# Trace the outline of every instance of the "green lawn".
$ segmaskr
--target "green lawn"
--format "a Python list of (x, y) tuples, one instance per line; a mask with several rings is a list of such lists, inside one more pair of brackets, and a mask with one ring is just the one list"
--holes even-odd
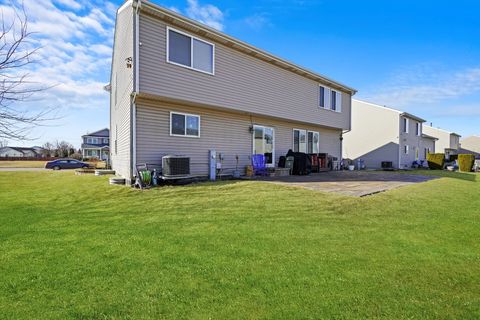
[(71, 172), (0, 172), (0, 319), (350, 319), (480, 319), (480, 179), (478, 175), (442, 173), (444, 178), (364, 198), (352, 198), (257, 182), (239, 182), (209, 183), (137, 192), (126, 187), (108, 186), (107, 177), (76, 176)]

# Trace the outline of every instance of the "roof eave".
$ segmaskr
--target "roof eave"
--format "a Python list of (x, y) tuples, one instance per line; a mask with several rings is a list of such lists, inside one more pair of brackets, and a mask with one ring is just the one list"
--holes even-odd
[[(180, 21), (186, 24), (194, 27), (206, 34), (211, 34), (217, 37), (224, 39), (226, 44), (234, 45), (237, 48), (241, 48), (258, 58), (264, 58), (261, 60), (266, 60), (271, 62), (275, 62), (276, 65), (301, 75), (313, 78), (317, 81), (338, 87), (348, 92), (353, 96), (357, 93), (357, 90), (353, 88), (324, 76), (281, 58), (280, 58), (269, 53), (230, 36), (226, 34), (172, 11), (157, 5), (151, 2), (141, 2), (141, 6), (138, 6), (140, 10), (147, 8), (169, 17)], [(136, 0), (132, 6), (137, 7)]]

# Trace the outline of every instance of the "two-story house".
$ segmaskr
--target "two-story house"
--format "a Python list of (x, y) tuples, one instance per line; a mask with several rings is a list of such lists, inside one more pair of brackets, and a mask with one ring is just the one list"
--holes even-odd
[(456, 133), (426, 125), (425, 124), (424, 129), (425, 133), (438, 139), (436, 145), (437, 152), (444, 153), (446, 158), (449, 159), (450, 155), (458, 155), (460, 148), (460, 141), (461, 135)]
[(187, 155), (190, 159), (191, 174), (207, 176), (209, 168), (208, 159), (209, 149), (221, 153), (224, 167), (231, 168), (238, 166), (242, 169), (251, 162), (251, 154), (265, 154), (268, 166), (276, 166), (279, 157), (291, 150), (312, 153), (326, 153), (340, 159), (342, 132), (350, 129), (351, 96), (356, 93), (355, 89), (282, 59), (176, 13), (149, 2), (135, 0), (124, 3), (117, 12), (110, 88), (111, 102), (111, 161), (113, 169), (130, 182), (136, 163), (160, 163), (163, 155)]
[(351, 130), (344, 134), (343, 147), (343, 158), (355, 160), (362, 159), (367, 168), (381, 168), (383, 162), (390, 162), (394, 168), (403, 169), (410, 168), (414, 161), (419, 161), (426, 160), (426, 154), (435, 152), (435, 142), (436, 138), (423, 133), (423, 124), (425, 120), (412, 114), (383, 106), (359, 100), (353, 99), (352, 106), (352, 121)]
[(107, 128), (101, 130), (93, 132), (82, 136), (82, 142), (81, 149), (83, 158), (95, 159), (108, 161), (110, 152), (109, 143), (110, 130)]

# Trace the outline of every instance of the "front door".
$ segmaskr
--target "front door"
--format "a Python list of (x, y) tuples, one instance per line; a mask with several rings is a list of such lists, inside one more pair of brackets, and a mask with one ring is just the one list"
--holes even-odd
[(274, 129), (269, 127), (254, 125), (253, 136), (253, 154), (264, 154), (265, 156), (266, 165), (270, 167), (274, 166), (275, 157), (274, 136)]

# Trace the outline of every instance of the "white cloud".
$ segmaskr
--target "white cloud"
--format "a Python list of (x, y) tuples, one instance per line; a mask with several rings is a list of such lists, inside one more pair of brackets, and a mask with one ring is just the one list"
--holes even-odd
[(406, 107), (423, 104), (431, 104), (462, 97), (480, 92), (480, 67), (472, 67), (457, 71), (446, 71), (429, 67), (421, 66), (417, 66), (410, 69), (401, 71), (393, 77), (391, 81), (385, 85), (376, 88), (362, 95), (367, 99), (382, 104), (398, 107)]
[(257, 13), (244, 19), (244, 22), (251, 28), (255, 30), (260, 30), (265, 27), (270, 26), (272, 25), (270, 20), (266, 16), (265, 14), (261, 14)]
[[(35, 62), (16, 72), (29, 74), (28, 80), (44, 87), (52, 88), (35, 94), (30, 101), (20, 104), (17, 108), (36, 108), (61, 107), (65, 111), (69, 108), (108, 109), (108, 95), (103, 89), (103, 85), (108, 82), (113, 39), (115, 5), (109, 2), (77, 2), (70, 0), (23, 0), (24, 7), (29, 21), (29, 31), (34, 32), (30, 40), (31, 47), (40, 47), (35, 57)], [(0, 9), (7, 13), (11, 7), (10, 2), (4, 3), (0, 2)], [(14, 5), (21, 7), (21, 0), (15, 0)]]
[(188, 0), (188, 6), (186, 12), (187, 16), (191, 18), (207, 25), (215, 29), (222, 31), (224, 28), (223, 20), (224, 22), (224, 15), (222, 11), (217, 7), (213, 5), (209, 4), (204, 5), (200, 5), (197, 0)]

